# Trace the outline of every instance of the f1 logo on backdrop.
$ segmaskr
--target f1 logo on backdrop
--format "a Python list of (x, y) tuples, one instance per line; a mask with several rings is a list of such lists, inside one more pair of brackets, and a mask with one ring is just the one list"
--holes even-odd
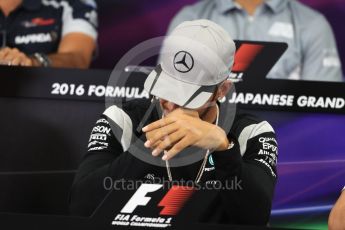
[[(193, 188), (185, 186), (179, 186), (173, 185), (170, 190), (169, 190), (158, 204), (157, 207), (163, 207), (159, 215), (165, 215), (172, 216), (176, 215), (183, 206), (185, 202), (189, 199), (195, 190)], [(135, 209), (139, 206), (146, 206), (152, 198), (148, 194), (156, 191), (162, 188), (164, 186), (160, 184), (142, 184), (126, 204), (122, 209), (120, 213), (129, 213), (127, 214), (133, 213)]]
[(232, 73), (230, 77), (233, 79), (242, 79), (244, 73), (253, 61), (257, 55), (261, 52), (264, 47), (263, 45), (255, 44), (245, 43), (241, 45), (240, 45), (235, 54), (234, 60), (234, 64), (232, 68)]

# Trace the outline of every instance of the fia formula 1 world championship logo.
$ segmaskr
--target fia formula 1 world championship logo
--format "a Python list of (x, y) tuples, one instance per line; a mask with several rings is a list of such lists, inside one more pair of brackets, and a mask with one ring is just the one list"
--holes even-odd
[(183, 206), (194, 193), (195, 189), (191, 187), (173, 185), (156, 206), (158, 208), (162, 208), (158, 216), (152, 217), (153, 216), (147, 217), (140, 216), (135, 214), (136, 209), (139, 207), (145, 207), (149, 205), (151, 198), (148, 194), (153, 193), (157, 191), (164, 186), (160, 184), (142, 184), (125, 205), (121, 210), (119, 214), (117, 214), (112, 222), (112, 225), (123, 226), (130, 226), (153, 227), (157, 227), (161, 228), (170, 226), (174, 216), (178, 214), (180, 210)]

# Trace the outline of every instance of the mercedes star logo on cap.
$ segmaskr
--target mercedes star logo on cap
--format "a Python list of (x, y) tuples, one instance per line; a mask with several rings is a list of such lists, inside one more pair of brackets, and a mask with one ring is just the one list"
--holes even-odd
[(180, 51), (174, 55), (174, 68), (178, 71), (182, 73), (184, 73), (188, 72), (193, 68), (194, 64), (194, 60), (191, 54), (185, 51)]

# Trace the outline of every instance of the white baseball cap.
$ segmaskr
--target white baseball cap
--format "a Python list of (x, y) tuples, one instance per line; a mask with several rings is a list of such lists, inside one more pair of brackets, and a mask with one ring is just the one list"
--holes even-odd
[(230, 73), (234, 61), (235, 45), (229, 34), (219, 25), (209, 20), (201, 19), (203, 20), (186, 21), (178, 25), (164, 41), (160, 55), (160, 62), (156, 68), (148, 76), (144, 85), (145, 90), (151, 94), (158, 97), (169, 101), (186, 108), (195, 109), (204, 105), (215, 91), (217, 85), (227, 79)]

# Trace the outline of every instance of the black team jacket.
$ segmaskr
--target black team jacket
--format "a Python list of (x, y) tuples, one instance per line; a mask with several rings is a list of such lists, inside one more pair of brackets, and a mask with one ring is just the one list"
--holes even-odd
[[(222, 183), (236, 180), (241, 181), (240, 188), (220, 190), (219, 197), (205, 215), (205, 222), (212, 222), (234, 224), (259, 225), (265, 225), (269, 220), (274, 189), (277, 179), (276, 166), (278, 153), (274, 130), (269, 123), (250, 115), (237, 112), (232, 126), (228, 135), (229, 140), (235, 141), (234, 147), (225, 151), (212, 152), (207, 162), (201, 182), (203, 184), (215, 181)], [(108, 107), (96, 123), (91, 133), (88, 146), (88, 150), (80, 165), (71, 190), (70, 205), (70, 211), (72, 215), (90, 216), (109, 191), (104, 188), (104, 179), (110, 177), (114, 180), (153, 180), (158, 177), (168, 180), (166, 168), (145, 163), (128, 152), (129, 147), (133, 141), (133, 136), (140, 137), (144, 136), (141, 132), (137, 132), (137, 128), (150, 104), (149, 100), (134, 100), (124, 104), (121, 109), (115, 105)], [(194, 180), (201, 165), (202, 160), (189, 165), (171, 168), (172, 175), (174, 180)], [(158, 112), (152, 111), (145, 125), (160, 119)]]

